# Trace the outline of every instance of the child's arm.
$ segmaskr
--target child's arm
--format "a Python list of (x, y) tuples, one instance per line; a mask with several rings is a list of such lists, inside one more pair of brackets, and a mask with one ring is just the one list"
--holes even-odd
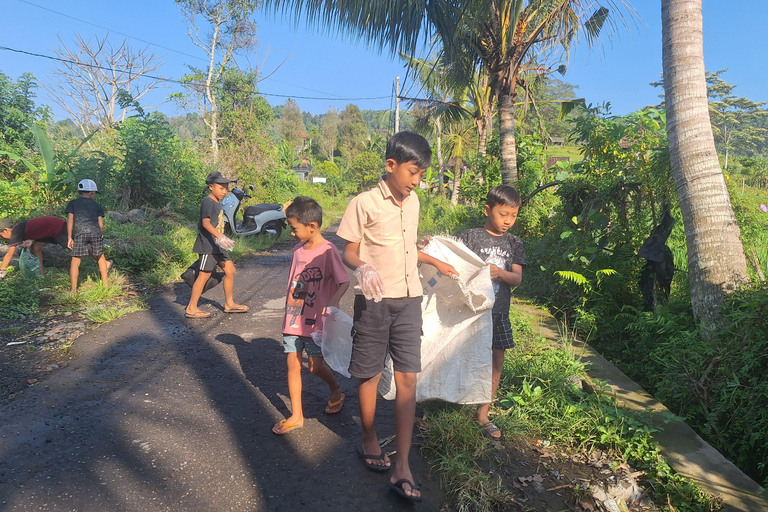
[(204, 217), (201, 222), (202, 227), (212, 235), (216, 239), (221, 235), (216, 229), (211, 222), (210, 217)]
[(518, 264), (512, 264), (511, 271), (504, 270), (493, 264), (490, 265), (492, 279), (496, 280), (497, 279), (510, 286), (519, 286), (522, 281), (522, 275), (523, 267)]
[(335, 292), (328, 302), (326, 308), (324, 308), (323, 313), (325, 313), (328, 307), (333, 307), (338, 308), (341, 299), (348, 289), (350, 282), (344, 282), (338, 284)]
[(349, 268), (354, 271), (359, 267), (366, 264), (358, 257), (359, 251), (359, 243), (348, 242), (345, 247), (342, 253), (342, 260), (345, 265)]
[(104, 230), (103, 219), (103, 217), (99, 216), (97, 219), (100, 230), (103, 235)]
[(68, 240), (67, 245), (68, 249), (72, 250), (74, 245), (73, 239), (72, 237), (74, 221), (74, 215), (71, 213), (67, 213), (67, 232)]
[(419, 263), (424, 263), (429, 264), (433, 266), (442, 274), (456, 279), (459, 275), (458, 271), (452, 266), (420, 251), (417, 251)]

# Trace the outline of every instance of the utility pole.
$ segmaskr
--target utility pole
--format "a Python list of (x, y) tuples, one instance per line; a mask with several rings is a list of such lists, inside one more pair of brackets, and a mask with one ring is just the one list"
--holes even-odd
[(399, 93), (400, 77), (396, 77), (395, 86), (395, 114), (394, 129), (394, 133), (399, 133)]

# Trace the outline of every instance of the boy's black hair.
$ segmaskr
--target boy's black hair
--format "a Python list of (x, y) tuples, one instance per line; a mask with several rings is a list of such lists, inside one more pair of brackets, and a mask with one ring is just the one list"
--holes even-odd
[(305, 196), (297, 196), (289, 206), (285, 210), (285, 214), (286, 218), (296, 218), (298, 222), (304, 225), (308, 225), (312, 222), (316, 222), (319, 228), (321, 227), (323, 214), (322, 208), (317, 201), (312, 198)]
[(391, 137), (387, 142), (385, 160), (392, 159), (399, 164), (410, 162), (414, 162), (420, 170), (430, 167), (432, 154), (429, 144), (425, 138), (415, 133), (408, 131), (401, 131)]
[(521, 199), (519, 193), (515, 188), (508, 185), (499, 185), (490, 189), (487, 195), (486, 204), (491, 208), (497, 205), (503, 205), (513, 207), (521, 207)]

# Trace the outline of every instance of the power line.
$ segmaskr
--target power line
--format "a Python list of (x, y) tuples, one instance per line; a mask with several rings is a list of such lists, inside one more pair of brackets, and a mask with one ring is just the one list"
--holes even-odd
[(183, 55), (203, 61), (207, 61), (201, 57), (180, 51), (140, 38), (134, 36), (92, 23), (70, 15), (24, 0), (16, 0), (18, 1), (50, 12), (73, 20), (105, 30), (149, 44), (169, 51)]
[[(201, 61), (207, 62), (207, 59), (162, 45), (118, 31), (60, 12), (34, 3), (27, 0), (16, 0), (18, 1), (61, 16), (89, 25), (130, 38), (182, 55), (197, 59)], [(285, 83), (270, 77), (265, 79), (269, 81), (302, 89), (323, 94), (333, 95), (332, 93), (328, 93), (301, 86), (294, 85)], [(339, 98), (341, 101), (345, 98)]]
[[(111, 71), (116, 71), (127, 72), (127, 70), (116, 69), (95, 64), (83, 63), (76, 61), (53, 56), (35, 53), (4, 46), (0, 46), (0, 50), (15, 52), (35, 57), (47, 59), (89, 68)], [(267, 96), (285, 98), (313, 100), (334, 101), (352, 101), (375, 100), (389, 99), (391, 96), (364, 97), (352, 98), (313, 97), (266, 93), (259, 91), (258, 94), (262, 96)], [(184, 86), (205, 86), (200, 82), (183, 82), (178, 80), (146, 74), (141, 76), (163, 82), (175, 83)]]

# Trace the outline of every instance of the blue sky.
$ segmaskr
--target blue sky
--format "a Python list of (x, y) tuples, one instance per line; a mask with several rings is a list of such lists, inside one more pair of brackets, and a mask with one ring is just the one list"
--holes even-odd
[[(400, 63), (363, 46), (337, 36), (330, 36), (257, 13), (259, 48), (246, 60), (253, 66), (273, 74), (258, 85), (272, 105), (285, 103), (285, 96), (292, 96), (303, 110), (319, 115), (331, 107), (341, 109), (353, 102), (363, 109), (391, 109), (394, 77), (405, 77), (405, 70)], [(185, 64), (204, 65), (203, 54), (189, 39), (183, 18), (172, 0), (78, 0), (67, 2), (59, 0), (2, 0), (4, 16), (0, 21), (0, 46), (49, 55), (58, 35), (65, 41), (71, 41), (76, 32), (87, 38), (95, 35), (104, 36), (108, 27), (117, 42), (127, 33), (135, 47), (145, 47), (148, 41), (163, 47), (150, 45), (150, 49), (163, 57), (164, 65), (158, 73), (176, 79), (186, 72)], [(572, 54), (565, 80), (578, 86), (577, 94), (591, 103), (611, 102), (613, 114), (626, 114), (646, 105), (658, 103), (659, 90), (647, 85), (659, 79), (661, 71), (660, 1), (656, 0), (635, 0), (634, 7), (642, 19), (633, 20), (611, 37), (603, 37), (601, 49), (589, 51), (581, 47)], [(768, 3), (764, 0), (741, 0), (737, 9), (723, 0), (704, 0), (705, 63), (708, 70), (730, 69), (722, 78), (737, 85), (736, 94), (757, 101), (768, 101), (768, 65), (768, 33), (763, 29), (768, 16)], [(22, 72), (32, 72), (40, 82), (48, 81), (54, 61), (4, 50), (0, 52), (0, 70), (15, 80)], [(170, 115), (181, 113), (173, 104), (167, 103), (158, 108)], [(406, 81), (401, 92), (416, 96), (419, 89)], [(160, 104), (173, 89), (164, 89), (151, 100)], [(46, 91), (39, 90), (40, 103), (49, 103)], [(352, 100), (352, 98), (384, 97), (377, 100)], [(64, 115), (56, 109), (55, 117), (60, 120)], [(314, 100), (301, 97), (338, 98)]]

